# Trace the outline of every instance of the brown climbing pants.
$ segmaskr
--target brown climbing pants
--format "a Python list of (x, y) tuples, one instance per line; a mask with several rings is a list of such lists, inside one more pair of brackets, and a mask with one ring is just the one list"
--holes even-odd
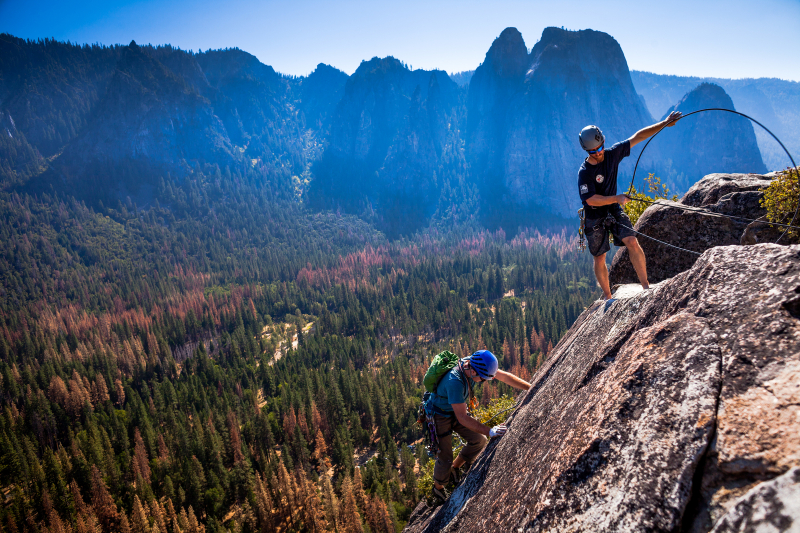
[(433, 477), (436, 482), (444, 484), (448, 481), (453, 460), (453, 450), (452, 433), (454, 432), (461, 436), (467, 443), (462, 449), (459, 454), (469, 466), (488, 443), (487, 437), (482, 434), (473, 431), (460, 424), (455, 415), (447, 417), (435, 414), (434, 418), (439, 442), (439, 451), (435, 464)]

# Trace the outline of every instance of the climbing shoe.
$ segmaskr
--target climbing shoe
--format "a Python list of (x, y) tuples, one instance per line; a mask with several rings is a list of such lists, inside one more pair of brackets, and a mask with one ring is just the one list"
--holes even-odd
[(441, 505), (447, 501), (450, 495), (445, 488), (439, 489), (434, 485), (432, 489), (432, 494), (435, 506)]
[(450, 481), (455, 488), (465, 479), (471, 465), (465, 464), (458, 468), (455, 467), (451, 468)]
[(450, 481), (453, 486), (459, 486), (463, 479), (463, 474), (460, 468), (452, 467), (450, 474)]

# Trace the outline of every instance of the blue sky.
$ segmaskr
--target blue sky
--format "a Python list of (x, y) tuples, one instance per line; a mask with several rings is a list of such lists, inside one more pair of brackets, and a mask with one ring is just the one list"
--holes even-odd
[(580, 2), (571, 0), (478, 2), (470, 0), (406, 0), (402, 2), (351, 0), (339, 1), (305, 0), (283, 1), (230, 0), (226, 2), (203, 0), (107, 0), (0, 0), (0, 31), (25, 38), (52, 37), (79, 43), (126, 44), (133, 39), (139, 43), (170, 44), (187, 50), (238, 47), (253, 54), (282, 73), (306, 75), (321, 61), (352, 74), (362, 60), (377, 56), (392, 55), (416, 68), (438, 68), (451, 72), (474, 69), (482, 61), (493, 39), (507, 26), (516, 26), (530, 49), (547, 26), (604, 31), (615, 37), (622, 47), (630, 68), (665, 74), (724, 77), (728, 78), (773, 77), (800, 81), (800, 57), (797, 53), (796, 27), (800, 26), (800, 0), (736, 0), (608, 1)]

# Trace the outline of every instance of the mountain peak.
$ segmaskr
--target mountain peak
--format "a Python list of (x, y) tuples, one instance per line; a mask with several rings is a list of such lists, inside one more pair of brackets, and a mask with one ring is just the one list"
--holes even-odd
[(662, 120), (668, 116), (671, 111), (679, 110), (685, 113), (690, 112), (709, 107), (717, 107), (726, 109), (735, 110), (732, 99), (721, 86), (713, 83), (703, 82), (691, 91), (685, 94), (683, 98), (662, 117)]
[[(712, 172), (749, 172), (763, 174), (767, 171), (757, 144), (754, 127), (747, 118), (730, 113), (713, 111), (690, 117), (664, 132), (658, 140), (664, 156), (674, 161), (681, 161), (680, 174), (666, 179), (678, 190), (687, 190), (695, 181)], [(672, 111), (677, 110), (685, 114), (703, 109), (716, 108), (735, 110), (732, 100), (723, 88), (716, 84), (703, 82), (689, 92), (665, 114), (662, 120)]]
[(489, 66), (499, 77), (510, 78), (517, 77), (523, 73), (527, 67), (528, 59), (527, 47), (521, 34), (516, 28), (510, 27), (504, 30), (494, 41), (486, 55), (484, 63)]

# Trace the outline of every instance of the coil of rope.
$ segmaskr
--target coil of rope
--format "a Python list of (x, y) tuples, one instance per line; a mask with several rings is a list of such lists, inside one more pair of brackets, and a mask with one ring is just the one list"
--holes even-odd
[[(791, 162), (790, 176), (793, 170), (797, 175), (797, 165), (788, 150), (778, 138), (764, 125), (746, 114), (725, 108), (707, 108), (688, 113), (680, 117), (679, 121), (699, 113), (711, 111), (719, 111), (732, 113), (746, 118), (758, 125), (768, 133), (782, 148)], [(677, 204), (668, 204), (648, 201), (636, 198), (630, 200), (692, 211), (708, 216), (729, 218), (752, 222), (756, 222), (757, 220), (714, 212), (699, 208)], [(634, 189), (635, 178), (639, 163), (648, 145), (669, 123), (666, 123), (653, 135), (648, 139), (638, 157), (636, 163), (627, 195), (631, 194)], [(800, 197), (796, 210), (789, 224), (783, 224), (769, 221), (769, 225), (784, 227), (783, 233), (776, 239), (775, 244), (779, 242), (789, 229), (800, 229), (800, 227), (794, 225), (800, 211)], [(659, 240), (634, 230), (637, 234), (673, 248), (698, 255), (700, 254)]]

